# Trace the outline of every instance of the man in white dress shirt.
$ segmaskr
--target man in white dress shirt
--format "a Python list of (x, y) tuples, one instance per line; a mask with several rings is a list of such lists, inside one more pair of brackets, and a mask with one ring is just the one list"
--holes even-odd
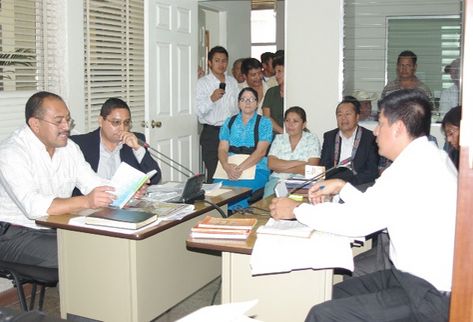
[[(430, 99), (418, 90), (400, 90), (385, 97), (380, 103), (379, 123), (374, 132), (376, 136), (380, 154), (393, 161), (392, 165), (385, 170), (373, 186), (363, 193), (338, 178), (313, 185), (309, 192), (309, 199), (313, 204), (298, 204), (286, 198), (276, 198), (270, 207), (272, 216), (278, 219), (295, 219), (318, 230), (349, 236), (364, 236), (386, 228), (390, 236), (390, 258), (393, 264), (392, 268), (349, 279), (334, 286), (333, 300), (314, 306), (305, 321), (448, 321), (452, 273), (457, 191), (457, 171), (445, 152), (439, 149), (426, 138), (430, 128), (431, 106)], [(344, 203), (321, 202), (327, 197), (338, 194)]]
[[(97, 175), (85, 160), (79, 147), (68, 138), (73, 122), (68, 109), (62, 98), (55, 94), (47, 92), (39, 92), (30, 97), (26, 104), (25, 113), (26, 124), (15, 131), (0, 144), (0, 225), (0, 260), (45, 267), (57, 267), (57, 255), (56, 234), (54, 230), (40, 227), (35, 224), (35, 219), (48, 215), (57, 215), (79, 211), (83, 209), (105, 207), (113, 201), (112, 188), (103, 184), (107, 183)], [(85, 196), (70, 197), (75, 186), (77, 186)]]
[(218, 158), (219, 130), (221, 126), (227, 118), (239, 112), (237, 101), (238, 91), (238, 85), (236, 80), (231, 76), (227, 75), (226, 71), (228, 64), (228, 53), (224, 47), (216, 46), (209, 51), (208, 56), (208, 62), (210, 70), (209, 74), (199, 79), (196, 86), (196, 112), (199, 122), (204, 126), (200, 136), (200, 144), (202, 148), (202, 156), (207, 172), (207, 181), (211, 182), (217, 166)]

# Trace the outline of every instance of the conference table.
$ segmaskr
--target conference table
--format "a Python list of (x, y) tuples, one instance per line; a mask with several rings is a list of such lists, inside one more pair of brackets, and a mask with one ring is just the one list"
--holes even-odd
[[(193, 212), (178, 221), (165, 221), (155, 225), (150, 225), (131, 233), (125, 233), (105, 230), (97, 226), (80, 226), (69, 222), (78, 215), (47, 216), (36, 220), (37, 224), (57, 229), (58, 247), (59, 285), (61, 317), (83, 321), (89, 319), (93, 320), (118, 322), (123, 321), (149, 321), (155, 318), (210, 282), (221, 274), (221, 258), (214, 254), (200, 253), (187, 250), (185, 243), (191, 228), (206, 215), (221, 216), (213, 207), (201, 201), (197, 201)], [(218, 196), (205, 198), (226, 210), (227, 203), (249, 196), (251, 190), (244, 188), (232, 188)]]
[(333, 276), (333, 269), (310, 269), (296, 270), (284, 273), (257, 275), (252, 275), (250, 267), (250, 258), (256, 239), (256, 230), (260, 225), (264, 225), (269, 218), (269, 213), (265, 212), (268, 208), (271, 198), (266, 198), (254, 204), (255, 214), (243, 214), (234, 216), (252, 217), (257, 219), (257, 223), (247, 240), (199, 239), (188, 237), (187, 242), (188, 248), (197, 251), (217, 251), (222, 252), (222, 303), (231, 303), (258, 299), (258, 303), (252, 310), (248, 312), (248, 316), (254, 316), (257, 320), (271, 322), (303, 321), (312, 306), (330, 299), (332, 294)]

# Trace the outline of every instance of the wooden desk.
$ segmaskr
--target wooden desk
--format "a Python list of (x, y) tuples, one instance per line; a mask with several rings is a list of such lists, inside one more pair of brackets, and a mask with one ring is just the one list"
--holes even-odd
[[(303, 321), (312, 306), (331, 298), (333, 269), (315, 270), (310, 269), (293, 271), (288, 273), (271, 274), (252, 276), (250, 268), (250, 257), (256, 238), (256, 228), (265, 223), (269, 217), (264, 215), (241, 215), (254, 217), (258, 219), (258, 223), (248, 239), (244, 241), (236, 240), (211, 240), (187, 238), (187, 248), (199, 250), (214, 250), (222, 252), (222, 303), (229, 303), (256, 299), (260, 300), (255, 308), (248, 313), (254, 315), (258, 320), (272, 322)], [(266, 199), (255, 204), (258, 208), (266, 209), (271, 199)]]
[[(72, 215), (43, 217), (35, 222), (41, 225), (57, 228), (58, 244), (59, 282), (61, 313), (62, 318), (77, 316), (104, 321), (150, 321), (178, 303), (220, 275), (221, 260), (218, 256), (187, 251), (185, 241), (192, 227), (206, 215), (221, 216), (204, 202), (196, 202), (196, 211), (179, 221), (165, 222), (132, 235), (116, 233), (93, 228), (74, 226), (67, 224)], [(226, 208), (226, 204), (249, 194), (250, 189), (234, 189), (218, 197), (208, 198), (213, 202)]]

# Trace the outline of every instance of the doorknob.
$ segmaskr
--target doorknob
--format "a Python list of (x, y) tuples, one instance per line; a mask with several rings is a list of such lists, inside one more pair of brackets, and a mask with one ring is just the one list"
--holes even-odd
[(142, 120), (141, 125), (143, 128), (148, 128), (149, 126), (147, 121), (143, 121)]
[(162, 122), (161, 121), (157, 121), (153, 120), (151, 122), (151, 127), (154, 128), (156, 127), (159, 128), (162, 126)]

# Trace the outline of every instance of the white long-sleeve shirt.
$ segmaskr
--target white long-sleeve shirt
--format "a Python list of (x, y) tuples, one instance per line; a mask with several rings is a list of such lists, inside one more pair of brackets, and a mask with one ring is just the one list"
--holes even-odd
[(441, 91), (439, 106), (439, 110), (442, 116), (444, 116), (450, 109), (459, 105), (459, 90), (457, 86), (458, 85), (453, 84), (452, 86), (446, 89)]
[(107, 183), (108, 181), (102, 179), (91, 169), (90, 165), (86, 162), (80, 149), (73, 141), (69, 140), (65, 147), (56, 148), (52, 158), (47, 151), (45, 146), (36, 136), (26, 124), (14, 132), (0, 144), (0, 221), (9, 222), (13, 224), (35, 228), (42, 228), (35, 224), (34, 219), (47, 215), (48, 209), (55, 198), (70, 198), (75, 185), (79, 188), (83, 194), (87, 194), (96, 187)]
[(390, 236), (390, 258), (398, 269), (426, 280), (442, 291), (450, 291), (451, 287), (457, 192), (457, 170), (444, 151), (439, 149), (424, 136), (411, 142), (383, 173), (373, 186), (363, 193), (347, 183), (339, 193), (345, 204), (325, 203), (315, 205), (303, 204), (295, 209), (296, 216), (299, 221), (318, 230), (349, 236), (363, 236), (387, 228)]
[(196, 113), (199, 123), (203, 124), (207, 124), (215, 126), (221, 126), (227, 118), (238, 113), (239, 109), (237, 100), (239, 91), (237, 81), (232, 76), (228, 76), (225, 72), (225, 81), (226, 85), (225, 89), (225, 93), (221, 98), (214, 102), (211, 101), (210, 97), (215, 90), (219, 87), (220, 82), (214, 74), (211, 71), (209, 74), (199, 79), (196, 86)]

